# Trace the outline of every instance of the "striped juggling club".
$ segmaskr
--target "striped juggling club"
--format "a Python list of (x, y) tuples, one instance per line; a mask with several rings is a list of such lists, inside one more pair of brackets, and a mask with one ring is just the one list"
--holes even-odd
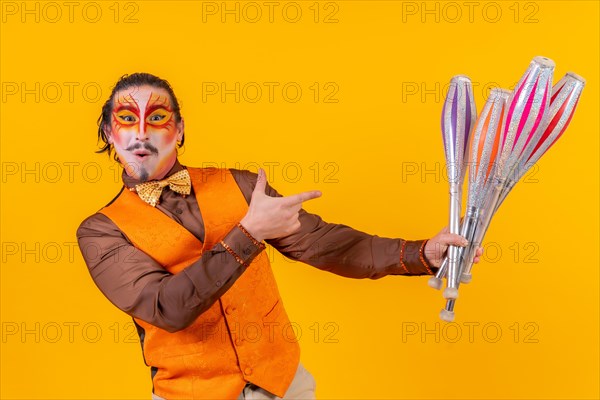
[(514, 174), (510, 176), (504, 189), (500, 196), (497, 208), (504, 200), (513, 187), (562, 135), (567, 128), (573, 116), (585, 84), (585, 79), (575, 73), (569, 72), (556, 84), (553, 86), (549, 109), (544, 119), (543, 127), (540, 130), (541, 134), (536, 135), (536, 140), (532, 140), (528, 145), (519, 161), (518, 166)]
[(499, 203), (501, 195), (507, 182), (514, 180), (518, 172), (519, 161), (524, 154), (529, 144), (538, 140), (544, 123), (544, 117), (549, 109), (549, 105), (551, 98), (551, 89), (554, 66), (554, 61), (544, 57), (535, 57), (518, 83), (510, 97), (505, 112), (500, 141), (500, 152), (497, 158), (497, 165), (493, 179), (492, 187), (485, 201), (483, 224), (480, 228), (486, 229)]
[[(448, 178), (450, 191), (449, 224), (449, 232), (458, 234), (460, 229), (460, 223), (462, 192), (462, 187), (466, 171), (466, 158), (468, 140), (477, 115), (475, 105), (471, 81), (468, 77), (460, 75), (452, 78), (443, 108), (441, 122)], [(459, 248), (451, 245), (448, 250), (448, 272), (447, 287), (444, 294), (457, 292), (459, 273)]]

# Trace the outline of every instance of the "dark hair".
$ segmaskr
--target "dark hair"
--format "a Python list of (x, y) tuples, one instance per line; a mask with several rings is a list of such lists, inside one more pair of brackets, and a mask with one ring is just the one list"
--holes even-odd
[[(105, 144), (96, 153), (108, 152), (109, 158), (112, 151), (112, 146), (108, 141), (108, 137), (104, 129), (105, 126), (110, 124), (114, 98), (115, 94), (119, 91), (132, 87), (145, 85), (163, 89), (167, 91), (171, 98), (171, 102), (175, 119), (178, 124), (181, 120), (180, 106), (171, 86), (168, 81), (148, 73), (134, 73), (130, 75), (123, 75), (115, 85), (108, 100), (103, 105), (101, 114), (97, 121), (98, 125), (98, 142), (102, 142)], [(182, 148), (185, 138), (185, 132), (181, 141), (177, 146)], [(113, 159), (118, 160), (116, 152)]]

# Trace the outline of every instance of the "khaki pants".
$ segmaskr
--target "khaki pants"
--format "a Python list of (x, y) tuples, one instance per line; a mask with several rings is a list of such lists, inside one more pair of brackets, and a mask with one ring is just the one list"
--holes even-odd
[[(283, 399), (286, 400), (315, 400), (315, 395), (316, 383), (312, 375), (299, 362), (299, 365), (293, 380)], [(237, 400), (280, 400), (281, 398), (255, 385), (248, 383)], [(152, 393), (152, 400), (166, 400), (158, 396)]]
[[(283, 399), (286, 400), (315, 400), (315, 395), (316, 383), (312, 375), (300, 363), (297, 370), (294, 378)], [(264, 400), (268, 399), (273, 400), (277, 400), (282, 399), (253, 384), (248, 384), (243, 390), (237, 400)]]

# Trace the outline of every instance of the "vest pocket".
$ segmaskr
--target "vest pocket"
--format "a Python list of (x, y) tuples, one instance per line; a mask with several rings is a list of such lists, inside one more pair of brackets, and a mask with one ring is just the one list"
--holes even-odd
[(269, 311), (262, 317), (263, 321), (272, 321), (274, 320), (280, 315), (283, 308), (282, 302), (278, 299), (273, 306), (269, 308)]

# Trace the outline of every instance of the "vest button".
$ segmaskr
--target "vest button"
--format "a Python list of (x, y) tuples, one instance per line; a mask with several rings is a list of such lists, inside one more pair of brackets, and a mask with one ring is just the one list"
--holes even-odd
[(177, 215), (178, 213), (180, 216), (183, 212), (184, 211), (180, 209), (176, 209), (175, 211)]
[(252, 368), (248, 367), (246, 367), (244, 371), (245, 375), (251, 375), (253, 371)]
[(222, 286), (221, 285), (221, 281), (218, 281), (214, 284), (218, 287)]

